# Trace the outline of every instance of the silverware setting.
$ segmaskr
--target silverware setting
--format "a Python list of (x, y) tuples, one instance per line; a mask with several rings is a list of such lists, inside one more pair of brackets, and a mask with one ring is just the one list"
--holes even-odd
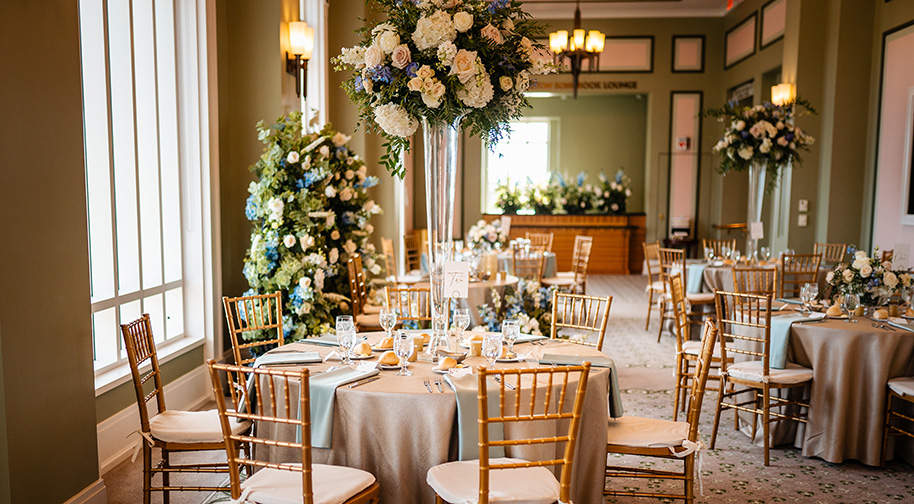
[(423, 381), (423, 383), (429, 393), (433, 393), (433, 391), (431, 388), (430, 381), (428, 378), (424, 378)]
[(886, 324), (878, 323), (873, 322), (872, 325), (875, 328), (879, 328), (889, 330), (893, 332), (897, 330), (893, 327)]
[[(511, 390), (515, 390), (515, 386), (514, 386), (506, 381), (505, 380), (504, 384), (507, 388)], [(499, 383), (503, 383), (500, 376), (494, 376), (494, 380)]]
[(380, 379), (380, 376), (373, 376), (359, 381), (355, 383), (349, 385), (350, 390), (351, 389)]
[(443, 387), (442, 385), (442, 381), (440, 377), (435, 377), (435, 378), (434, 382), (437, 387), (438, 388), (440, 393), (444, 393)]

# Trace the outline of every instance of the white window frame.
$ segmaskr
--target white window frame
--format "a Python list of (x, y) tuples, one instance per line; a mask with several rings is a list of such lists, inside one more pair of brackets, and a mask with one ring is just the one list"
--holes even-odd
[[(546, 169), (548, 174), (555, 171), (555, 167), (558, 166), (559, 152), (559, 146), (560, 117), (530, 116), (511, 121), (510, 123), (519, 123), (544, 122), (548, 124), (549, 130), (549, 139), (547, 145), (548, 152)], [(498, 209), (495, 206), (494, 188), (489, 188), (489, 160), (490, 150), (483, 148), (481, 164), (483, 168), (483, 173), (481, 184), (483, 188), (482, 195), (483, 213), (497, 213)]]

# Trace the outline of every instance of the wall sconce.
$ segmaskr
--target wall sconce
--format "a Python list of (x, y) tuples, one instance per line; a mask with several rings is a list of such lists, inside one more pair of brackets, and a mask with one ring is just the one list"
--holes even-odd
[(795, 92), (793, 84), (787, 83), (781, 83), (771, 87), (771, 103), (778, 106), (782, 106), (793, 101), (795, 97)]
[[(308, 26), (306, 22), (299, 21), (289, 22), (289, 39), (292, 58), (286, 50), (286, 72), (295, 76), (296, 97), (306, 96), (307, 90), (307, 63), (312, 57), (314, 41), (314, 29)], [(304, 71), (304, 80), (301, 74), (300, 70)]]

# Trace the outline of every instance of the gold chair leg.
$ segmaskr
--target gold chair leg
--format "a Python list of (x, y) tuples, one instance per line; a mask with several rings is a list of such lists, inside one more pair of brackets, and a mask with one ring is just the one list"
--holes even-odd
[(719, 380), (718, 398), (717, 402), (710, 446), (711, 450), (715, 449), (716, 439), (722, 407), (723, 395), (725, 391), (725, 377), (722, 375)]
[(445, 502), (440, 496), (436, 494), (435, 499), (436, 497), (436, 504), (445, 504)]
[(145, 439), (141, 440), (143, 447), (143, 463), (144, 470), (143, 497), (144, 504), (150, 504), (151, 498), (151, 481), (152, 475), (151, 466), (152, 450), (147, 444)]
[(891, 415), (892, 392), (889, 390), (886, 401), (885, 416), (883, 437), (880, 461), (880, 467), (884, 467), (887, 453), (887, 446), (889, 435), (889, 430)]
[[(163, 487), (170, 487), (170, 472), (166, 470), (170, 468), (169, 454), (163, 447), (162, 451), (163, 469), (167, 469), (162, 473)], [(166, 489), (167, 490), (163, 490), (163, 504), (170, 504), (170, 491)]]
[(770, 408), (770, 389), (768, 383), (763, 383), (763, 398), (764, 404), (762, 413), (763, 417), (764, 453), (764, 465), (769, 467), (769, 430)]
[(694, 504), (694, 453), (687, 456), (684, 461), (685, 491), (684, 495), (686, 504)]
[(676, 383), (674, 393), (674, 410), (673, 421), (678, 421), (678, 416), (680, 404), (680, 393), (683, 387), (684, 374), (682, 368), (684, 359), (682, 353), (677, 353), (676, 370)]
[(649, 299), (647, 315), (645, 327), (645, 331), (649, 330), (649, 325), (653, 304), (653, 289), (649, 289)]

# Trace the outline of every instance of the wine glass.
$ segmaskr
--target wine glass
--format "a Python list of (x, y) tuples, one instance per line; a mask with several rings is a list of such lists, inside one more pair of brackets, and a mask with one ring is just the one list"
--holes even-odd
[(818, 294), (818, 285), (811, 283), (804, 283), (801, 288), (800, 293), (800, 298), (803, 304), (804, 309), (803, 310), (804, 314), (807, 315), (811, 312), (811, 308), (810, 304), (815, 298)]
[(487, 360), (489, 368), (494, 368), (497, 359), (501, 356), (502, 348), (502, 340), (499, 334), (491, 334), (484, 337), (482, 348), (482, 354)]
[(771, 256), (771, 248), (766, 246), (762, 246), (764, 247), (760, 247), (759, 252), (760, 250), (761, 257), (765, 262), (769, 261)]
[(713, 261), (714, 257), (714, 252), (712, 247), (705, 247), (704, 249), (704, 253), (705, 259), (707, 263), (711, 263)]
[(807, 283), (810, 295), (810, 311), (812, 308), (812, 303), (815, 302), (819, 294), (819, 287), (818, 283)]
[(729, 259), (731, 251), (729, 246), (724, 244), (721, 248), (721, 254), (724, 260), (725, 259)]
[(391, 331), (395, 326), (397, 322), (397, 311), (393, 308), (382, 308), (379, 317), (379, 323), (385, 331), (387, 337), (391, 337)]
[(341, 315), (336, 317), (336, 331), (338, 340), (338, 344), (342, 353), (341, 360), (343, 365), (351, 365), (350, 352), (355, 345), (356, 335), (353, 319), (351, 315)]
[(399, 330), (394, 338), (394, 351), (399, 360), (400, 370), (394, 375), (399, 376), (409, 376), (413, 373), (407, 369), (408, 365), (408, 359), (413, 352), (414, 348), (414, 342), (412, 337), (404, 331)]
[(514, 357), (513, 347), (519, 335), (520, 331), (519, 321), (516, 319), (507, 319), (503, 321), (502, 328), (502, 334), (503, 340), (508, 344), (508, 357)]
[(848, 293), (844, 295), (843, 301), (843, 305), (844, 309), (848, 312), (848, 318), (845, 322), (854, 322), (853, 315), (859, 303), (859, 295), (852, 293)]
[(466, 308), (459, 308), (454, 311), (453, 321), (458, 330), (457, 340), (461, 345), (464, 340), (464, 331), (468, 328), (470, 321), (469, 310)]

